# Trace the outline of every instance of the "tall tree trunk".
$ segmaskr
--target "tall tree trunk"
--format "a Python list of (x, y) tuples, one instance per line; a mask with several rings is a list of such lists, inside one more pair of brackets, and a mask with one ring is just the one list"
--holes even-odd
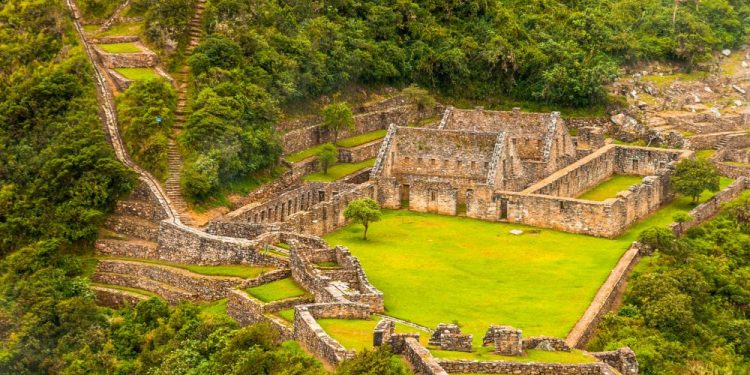
[(367, 240), (367, 239), (368, 224), (367, 223), (363, 223), (364, 227), (364, 232), (363, 239), (366, 240)]

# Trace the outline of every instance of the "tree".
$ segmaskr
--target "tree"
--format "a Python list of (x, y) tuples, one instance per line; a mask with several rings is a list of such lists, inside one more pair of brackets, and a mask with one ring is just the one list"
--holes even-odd
[(392, 360), (393, 356), (390, 347), (386, 345), (374, 350), (365, 350), (359, 353), (353, 358), (342, 363), (335, 373), (338, 375), (405, 375), (409, 373), (401, 362)]
[(322, 127), (327, 130), (333, 132), (334, 137), (333, 142), (335, 143), (338, 139), (339, 132), (346, 130), (354, 130), (354, 117), (349, 105), (345, 102), (340, 102), (327, 105), (323, 108), (321, 113), (323, 118)]
[(345, 218), (354, 222), (362, 224), (364, 227), (363, 239), (367, 240), (367, 231), (370, 223), (378, 221), (381, 219), (381, 213), (380, 208), (377, 202), (368, 198), (363, 199), (358, 199), (350, 202), (344, 212)]
[(697, 202), (700, 195), (705, 189), (714, 192), (719, 191), (719, 178), (718, 171), (709, 161), (701, 159), (684, 159), (678, 163), (675, 171), (671, 179), (671, 183), (675, 191), (681, 194), (691, 196), (693, 204)]
[(317, 156), (318, 161), (320, 162), (323, 169), (324, 174), (327, 174), (328, 169), (332, 165), (337, 161), (338, 155), (338, 150), (334, 145), (330, 143), (325, 143)]
[(403, 90), (402, 93), (412, 104), (416, 105), (419, 111), (424, 111), (429, 108), (433, 108), (436, 104), (436, 100), (431, 96), (427, 90), (413, 84)]

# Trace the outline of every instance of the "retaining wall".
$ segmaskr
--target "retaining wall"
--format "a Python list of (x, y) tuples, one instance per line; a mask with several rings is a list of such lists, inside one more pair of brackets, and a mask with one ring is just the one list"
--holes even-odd
[(680, 236), (690, 229), (701, 224), (710, 219), (719, 213), (723, 204), (736, 198), (746, 189), (750, 188), (750, 178), (746, 177), (741, 177), (707, 201), (697, 206), (688, 213), (693, 218), (690, 222), (677, 223), (673, 223), (670, 228), (676, 236)]
[(126, 291), (110, 288), (95, 286), (91, 286), (91, 289), (94, 293), (98, 305), (117, 309), (125, 307), (132, 307), (143, 301), (148, 300), (147, 296)]
[(345, 348), (337, 341), (328, 335), (317, 322), (316, 319), (370, 319), (370, 312), (368, 306), (352, 303), (327, 303), (323, 304), (300, 305), (295, 307), (294, 332), (294, 339), (310, 353), (330, 365), (336, 365), (345, 360), (353, 357), (355, 353)]

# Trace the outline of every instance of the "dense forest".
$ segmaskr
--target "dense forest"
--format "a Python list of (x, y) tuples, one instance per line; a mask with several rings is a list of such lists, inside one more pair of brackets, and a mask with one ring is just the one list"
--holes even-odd
[(732, 204), (719, 217), (704, 225), (690, 230), (686, 236), (677, 239), (667, 229), (653, 228), (642, 233), (640, 241), (657, 250), (655, 257), (643, 259), (630, 279), (623, 306), (615, 313), (609, 313), (599, 327), (596, 338), (589, 346), (594, 349), (613, 349), (628, 345), (636, 352), (643, 374), (742, 374), (750, 372), (750, 247), (750, 196), (746, 195)]

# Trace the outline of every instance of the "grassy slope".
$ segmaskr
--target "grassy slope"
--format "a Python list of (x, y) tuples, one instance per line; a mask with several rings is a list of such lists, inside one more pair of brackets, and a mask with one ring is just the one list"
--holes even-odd
[(626, 190), (633, 185), (641, 182), (644, 177), (640, 176), (616, 175), (589, 190), (577, 197), (579, 199), (597, 201), (603, 201), (610, 198), (615, 198), (618, 193)]
[[(672, 222), (675, 213), (688, 211), (693, 208), (688, 199), (678, 198), (619, 238), (611, 240), (546, 230), (537, 235), (512, 236), (508, 232), (512, 229), (529, 229), (525, 226), (401, 211), (385, 211), (383, 221), (371, 225), (369, 241), (361, 240), (361, 226), (350, 226), (325, 236), (329, 243), (346, 245), (358, 256), (371, 282), (385, 294), (386, 308), (389, 314), (428, 326), (456, 319), (463, 324), (465, 333), (472, 333), (477, 344), (490, 324), (506, 324), (521, 328), (526, 336), (545, 335), (564, 337), (582, 314), (620, 256), (643, 229), (653, 226), (664, 226)], [(731, 181), (724, 179), (721, 186), (726, 186)], [(712, 195), (705, 193), (703, 201)]]
[(374, 141), (375, 140), (384, 138), (387, 132), (387, 129), (382, 129), (347, 138), (340, 140), (336, 143), (337, 146), (342, 147), (348, 148), (357, 146)]
[(100, 44), (97, 46), (107, 53), (119, 53), (123, 54), (130, 53), (136, 53), (141, 52), (141, 49), (132, 43), (114, 43), (110, 44)]
[(119, 73), (126, 78), (131, 80), (136, 81), (151, 79), (164, 79), (156, 73), (156, 71), (150, 68), (116, 68), (115, 70)]
[(365, 168), (372, 167), (376, 160), (374, 159), (369, 159), (359, 163), (345, 163), (337, 164), (329, 168), (326, 175), (322, 171), (305, 176), (304, 181), (332, 182)]
[(247, 293), (264, 302), (271, 302), (305, 295), (307, 293), (290, 278), (286, 278), (259, 286), (247, 289)]

